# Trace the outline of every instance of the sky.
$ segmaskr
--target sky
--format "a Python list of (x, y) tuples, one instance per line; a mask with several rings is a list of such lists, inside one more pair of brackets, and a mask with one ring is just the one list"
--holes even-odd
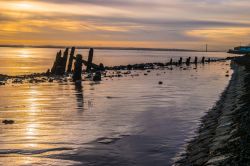
[(189, 49), (204, 50), (207, 43), (210, 50), (226, 50), (230, 48), (241, 44), (245, 45), (250, 43), (250, 0), (146, 0), (18, 0), (0, 0), (0, 44), (5, 44), (12, 45), (16, 44), (29, 45), (54, 45), (77, 46), (110, 47), (135, 47), (158, 48), (182, 48)]

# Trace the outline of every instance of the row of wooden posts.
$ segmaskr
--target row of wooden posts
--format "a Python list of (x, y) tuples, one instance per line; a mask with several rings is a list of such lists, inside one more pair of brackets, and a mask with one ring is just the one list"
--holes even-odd
[[(93, 71), (94, 71), (95, 75), (94, 74), (93, 80), (100, 81), (101, 79), (101, 71), (105, 70), (105, 66), (101, 63), (98, 65), (93, 63), (94, 48), (89, 48), (89, 52), (87, 61), (83, 59), (82, 55), (80, 54), (76, 54), (78, 55), (74, 56), (76, 48), (72, 47), (70, 51), (70, 55), (69, 53), (69, 48), (66, 48), (62, 55), (62, 51), (60, 50), (56, 55), (56, 57), (53, 66), (51, 70), (51, 74), (56, 75), (62, 75), (66, 74), (73, 73), (73, 81), (81, 80), (82, 78), (82, 68), (84, 64), (86, 67), (86, 72), (89, 73)], [(171, 65), (181, 65), (185, 63), (188, 67), (191, 63), (196, 65), (199, 63), (197, 57), (195, 57), (193, 62), (191, 62), (191, 57), (187, 57), (186, 62), (183, 62), (183, 58), (181, 56), (180, 58), (177, 62), (173, 62), (173, 61), (172, 57), (169, 62), (169, 63), (165, 64), (166, 66)], [(200, 63), (205, 64), (206, 61), (208, 63), (212, 60), (209, 58), (206, 60), (203, 56)], [(129, 69), (130, 64), (124, 68), (125, 69)], [(75, 61), (74, 64), (74, 68), (72, 71), (73, 65), (73, 61)], [(145, 65), (141, 65), (144, 67), (145, 69)], [(119, 69), (124, 69), (120, 67), (119, 67)], [(70, 56), (68, 57), (68, 53)]]
[[(66, 48), (62, 57), (62, 51), (60, 50), (56, 55), (56, 57), (53, 66), (51, 70), (51, 74), (58, 75), (63, 75), (66, 73), (73, 73), (73, 81), (81, 80), (82, 78), (82, 66), (85, 65), (86, 67), (86, 72), (90, 72), (93, 70), (95, 70), (95, 77), (98, 81), (101, 77), (100, 71), (105, 69), (103, 64), (97, 65), (92, 62), (93, 61), (94, 49), (92, 48), (90, 48), (89, 52), (88, 59), (87, 61), (83, 60), (82, 55), (80, 54), (76, 54), (78, 55), (74, 56), (75, 52), (75, 47), (72, 47), (71, 49), (69, 59), (68, 56), (69, 52), (69, 48)], [(72, 71), (73, 62), (75, 60), (74, 64), (74, 68)], [(66, 68), (67, 65), (67, 70)]]
[[(183, 58), (181, 56), (179, 60), (177, 61), (179, 62), (173, 62), (173, 61), (172, 57), (169, 62), (169, 65), (182, 65), (184, 63), (188, 66), (192, 63), (191, 61), (191, 57), (189, 57), (185, 60), (187, 61), (185, 62), (183, 62)], [(206, 64), (204, 63), (206, 62), (210, 63), (212, 61), (209, 57), (206, 61), (204, 56), (203, 58), (202, 56), (201, 62), (202, 64)], [(195, 57), (193, 63), (194, 64), (198, 65), (196, 64), (200, 63), (198, 61), (198, 57)]]

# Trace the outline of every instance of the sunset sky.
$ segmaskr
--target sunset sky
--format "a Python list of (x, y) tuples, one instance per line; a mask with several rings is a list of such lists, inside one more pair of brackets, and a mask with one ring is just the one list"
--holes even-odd
[(250, 44), (250, 0), (149, 0), (27, 0), (23, 1), (9, 0), (0, 0), (0, 44), (48, 45), (101, 46), (124, 47), (140, 47), (163, 48), (179, 48), (196, 49), (200, 50), (204, 49), (206, 42), (211, 50), (227, 50), (228, 48), (242, 44)]

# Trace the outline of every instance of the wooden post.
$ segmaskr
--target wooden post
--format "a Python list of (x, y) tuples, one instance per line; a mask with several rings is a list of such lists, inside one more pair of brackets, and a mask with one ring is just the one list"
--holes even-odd
[(76, 54), (76, 59), (74, 65), (73, 80), (75, 82), (81, 80), (82, 80), (82, 55), (78, 54), (77, 56)]
[(205, 64), (205, 57), (202, 57), (202, 64)]
[(56, 69), (56, 63), (58, 55), (58, 51), (55, 59), (55, 60), (51, 69), (51, 73), (54, 74)]
[(198, 58), (196, 57), (195, 57), (194, 63), (196, 66), (198, 62)]
[(57, 74), (58, 73), (58, 69), (60, 65), (61, 57), (61, 50), (57, 53), (55, 61), (51, 70), (52, 75), (53, 74)]
[(186, 61), (186, 65), (189, 66), (190, 65), (191, 57), (188, 57)]
[(71, 73), (72, 71), (72, 65), (74, 57), (75, 49), (75, 47), (72, 47), (71, 50), (69, 60), (67, 71), (67, 73)]
[(173, 61), (171, 57), (169, 64), (172, 65), (173, 63)]
[(180, 65), (182, 65), (182, 57), (180, 57), (179, 64)]
[(65, 73), (66, 69), (67, 62), (68, 56), (68, 54), (69, 48), (66, 48), (64, 52), (64, 54), (62, 58), (62, 62), (61, 67), (60, 75), (63, 75)]
[(91, 70), (93, 58), (94, 51), (93, 48), (90, 48), (88, 58), (86, 72), (91, 72)]

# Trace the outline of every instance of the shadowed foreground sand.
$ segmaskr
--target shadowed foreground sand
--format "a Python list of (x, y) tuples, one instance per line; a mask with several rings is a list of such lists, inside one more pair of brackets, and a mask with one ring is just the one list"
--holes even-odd
[(175, 164), (179, 166), (190, 165), (204, 165), (208, 166), (217, 165), (250, 165), (250, 157), (249, 153), (250, 149), (249, 138), (249, 130), (250, 118), (249, 113), (250, 107), (250, 70), (249, 66), (244, 59), (244, 64), (240, 62), (242, 62), (243, 58), (239, 58), (232, 62), (232, 68), (234, 69), (234, 73), (228, 87), (222, 95), (220, 100), (219, 100), (214, 108), (209, 111), (207, 115), (203, 117), (201, 126), (195, 139), (191, 141), (187, 147), (186, 153), (182, 159)]

